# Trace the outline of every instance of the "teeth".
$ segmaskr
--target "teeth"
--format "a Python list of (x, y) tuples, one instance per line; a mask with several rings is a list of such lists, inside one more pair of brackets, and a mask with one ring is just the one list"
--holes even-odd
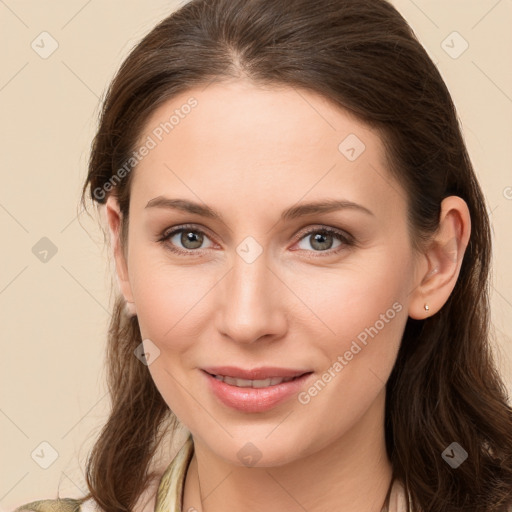
[(240, 379), (227, 376), (218, 375), (214, 375), (215, 378), (228, 384), (239, 387), (244, 387), (261, 388), (275, 385), (279, 384), (283, 382), (287, 382), (294, 379), (296, 377), (289, 377), (283, 378), (279, 377), (275, 377), (262, 380), (256, 380)]

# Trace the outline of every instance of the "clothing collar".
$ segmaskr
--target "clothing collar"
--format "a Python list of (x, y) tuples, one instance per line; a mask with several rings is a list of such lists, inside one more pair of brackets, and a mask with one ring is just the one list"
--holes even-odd
[(185, 478), (190, 462), (194, 453), (194, 442), (190, 433), (185, 442), (168, 467), (161, 478), (157, 493), (155, 505), (155, 512), (181, 512), (182, 508), (183, 494)]

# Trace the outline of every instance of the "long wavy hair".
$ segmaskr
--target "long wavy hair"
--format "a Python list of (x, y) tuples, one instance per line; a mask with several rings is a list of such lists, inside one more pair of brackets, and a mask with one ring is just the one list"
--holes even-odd
[[(450, 194), (462, 197), (470, 209), (472, 231), (455, 288), (440, 312), (423, 320), (408, 319), (395, 365), (386, 386), (385, 425), (386, 447), (395, 478), (403, 482), (410, 495), (413, 509), (438, 512), (503, 510), (512, 503), (512, 410), (492, 352), (488, 281), (491, 258), (490, 228), (485, 202), (464, 143), (455, 107), (442, 77), (404, 18), (386, 0), (191, 0), (161, 22), (130, 52), (106, 92), (80, 203), (90, 198), (99, 210), (111, 192), (118, 198), (123, 218), (121, 241), (125, 250), (133, 171), (114, 182), (132, 155), (147, 119), (163, 102), (193, 87), (241, 78), (251, 79), (255, 84), (285, 86), (312, 91), (329, 99), (378, 131), (386, 147), (389, 169), (407, 191), (409, 226), (413, 243), (418, 246), (432, 235), (438, 227), (441, 201)], [(131, 511), (156, 474), (151, 472), (151, 463), (165, 433), (174, 436), (180, 423), (158, 392), (147, 368), (134, 355), (134, 350), (142, 341), (137, 318), (125, 314), (123, 298), (117, 294), (108, 331), (107, 373), (111, 412), (88, 457), (86, 471), (89, 494), (105, 512)], [(454, 440), (468, 452), (468, 458), (455, 470), (440, 455)]]

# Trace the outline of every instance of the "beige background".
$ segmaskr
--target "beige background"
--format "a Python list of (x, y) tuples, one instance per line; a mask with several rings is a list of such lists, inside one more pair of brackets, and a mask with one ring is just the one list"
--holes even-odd
[[(0, 305), (2, 333), (0, 416), (1, 440), (0, 509), (9, 511), (23, 502), (45, 498), (75, 496), (86, 488), (79, 468), (106, 415), (108, 403), (104, 385), (103, 354), (109, 315), (110, 283), (107, 255), (94, 220), (78, 212), (79, 191), (85, 176), (89, 146), (95, 129), (99, 100), (113, 74), (133, 45), (177, 4), (171, 1), (74, 0), (70, 1), (0, 0), (0, 42), (4, 50), (0, 71), (1, 153), (0, 223), (3, 241), (0, 274)], [(512, 393), (512, 242), (510, 222), (512, 218), (512, 69), (510, 65), (512, 12), (512, 0), (394, 0), (438, 66), (455, 100), (469, 150), (488, 202), (494, 230), (495, 255), (492, 304), (500, 365), (508, 387)], [(42, 237), (47, 237), (58, 251), (43, 263), (32, 251)], [(50, 450), (39, 443), (48, 442), (58, 453), (58, 459), (46, 470), (34, 462), (48, 460)], [(50, 36), (39, 36), (45, 30), (59, 43), (55, 52), (44, 60), (31, 46), (32, 41), (39, 52), (51, 50)], [(470, 45), (464, 53), (453, 59), (464, 47), (464, 40)]]

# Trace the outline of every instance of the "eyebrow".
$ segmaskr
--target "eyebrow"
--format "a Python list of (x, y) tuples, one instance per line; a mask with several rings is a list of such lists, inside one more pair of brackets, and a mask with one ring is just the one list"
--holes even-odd
[[(291, 207), (283, 211), (281, 215), (281, 221), (285, 221), (295, 219), (303, 216), (321, 213), (325, 213), (345, 209), (352, 209), (357, 210), (374, 217), (374, 213), (367, 208), (359, 204), (346, 200), (327, 199), (319, 201), (299, 204)], [(147, 204), (145, 208), (158, 208), (175, 209), (213, 219), (219, 220), (223, 222), (222, 216), (218, 212), (206, 205), (183, 199), (171, 199), (161, 195), (150, 200)]]

